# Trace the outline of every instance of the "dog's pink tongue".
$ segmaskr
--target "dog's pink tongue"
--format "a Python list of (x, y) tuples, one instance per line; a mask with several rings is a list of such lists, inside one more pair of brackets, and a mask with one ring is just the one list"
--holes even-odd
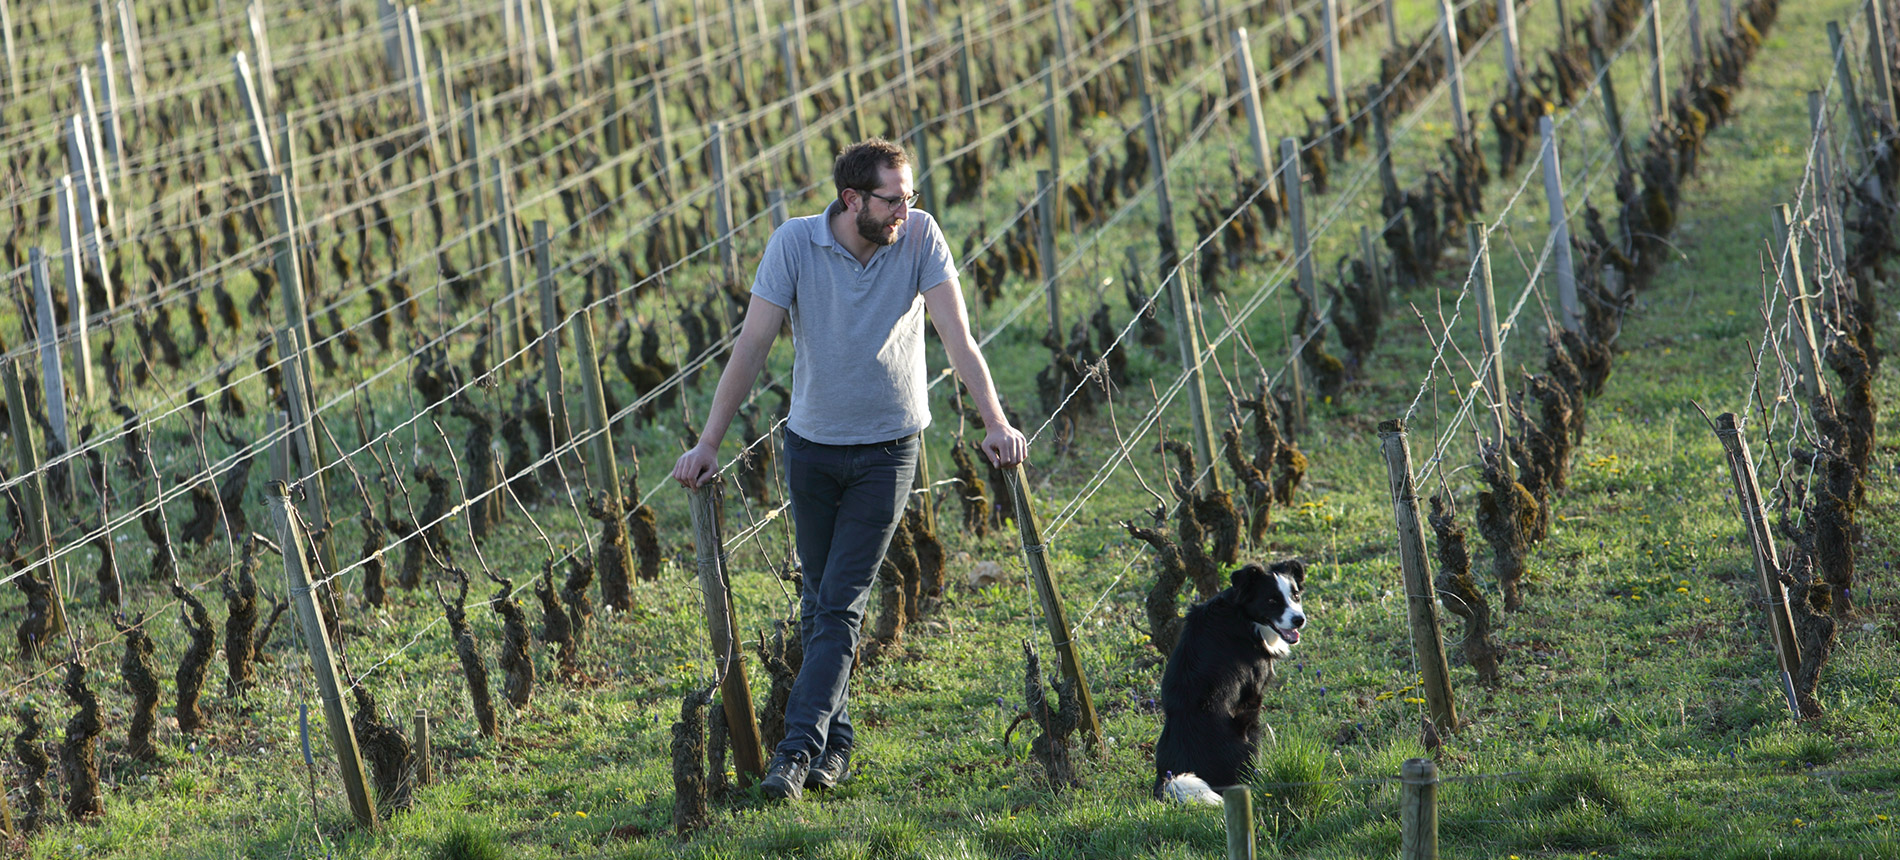
[(1302, 636), (1297, 629), (1284, 629), (1276, 628), (1276, 631), (1287, 644), (1297, 644)]

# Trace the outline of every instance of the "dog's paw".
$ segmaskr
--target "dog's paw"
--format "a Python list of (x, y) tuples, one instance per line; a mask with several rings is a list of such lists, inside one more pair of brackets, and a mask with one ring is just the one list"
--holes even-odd
[(1208, 783), (1191, 773), (1187, 773), (1172, 777), (1163, 784), (1160, 794), (1162, 800), (1173, 803), (1223, 806), (1223, 799)]

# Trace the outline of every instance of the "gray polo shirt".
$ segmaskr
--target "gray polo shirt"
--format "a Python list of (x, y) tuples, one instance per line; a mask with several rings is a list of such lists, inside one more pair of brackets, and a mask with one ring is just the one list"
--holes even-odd
[(923, 331), (925, 314), (921, 293), (958, 276), (953, 255), (937, 223), (928, 213), (910, 210), (893, 245), (879, 247), (864, 265), (835, 240), (827, 216), (839, 206), (835, 200), (825, 213), (787, 220), (770, 238), (752, 285), (751, 294), (788, 310), (793, 333), (794, 357), (792, 396), (788, 425), (797, 435), (822, 444), (843, 445), (885, 442), (919, 432), (929, 425)]

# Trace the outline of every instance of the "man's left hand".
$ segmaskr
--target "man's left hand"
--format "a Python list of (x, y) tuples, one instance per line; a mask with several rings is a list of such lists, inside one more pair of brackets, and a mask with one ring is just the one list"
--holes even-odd
[(999, 467), (1017, 466), (1027, 458), (1028, 444), (1022, 433), (1009, 424), (1004, 423), (987, 431), (981, 447), (991, 463)]

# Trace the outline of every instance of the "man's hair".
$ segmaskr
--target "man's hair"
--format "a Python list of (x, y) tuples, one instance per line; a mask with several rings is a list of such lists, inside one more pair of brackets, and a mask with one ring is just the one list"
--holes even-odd
[(879, 137), (874, 137), (847, 147), (839, 154), (833, 164), (833, 177), (837, 192), (841, 195), (844, 189), (873, 190), (880, 184), (880, 171), (884, 168), (898, 169), (910, 163), (903, 147)]

